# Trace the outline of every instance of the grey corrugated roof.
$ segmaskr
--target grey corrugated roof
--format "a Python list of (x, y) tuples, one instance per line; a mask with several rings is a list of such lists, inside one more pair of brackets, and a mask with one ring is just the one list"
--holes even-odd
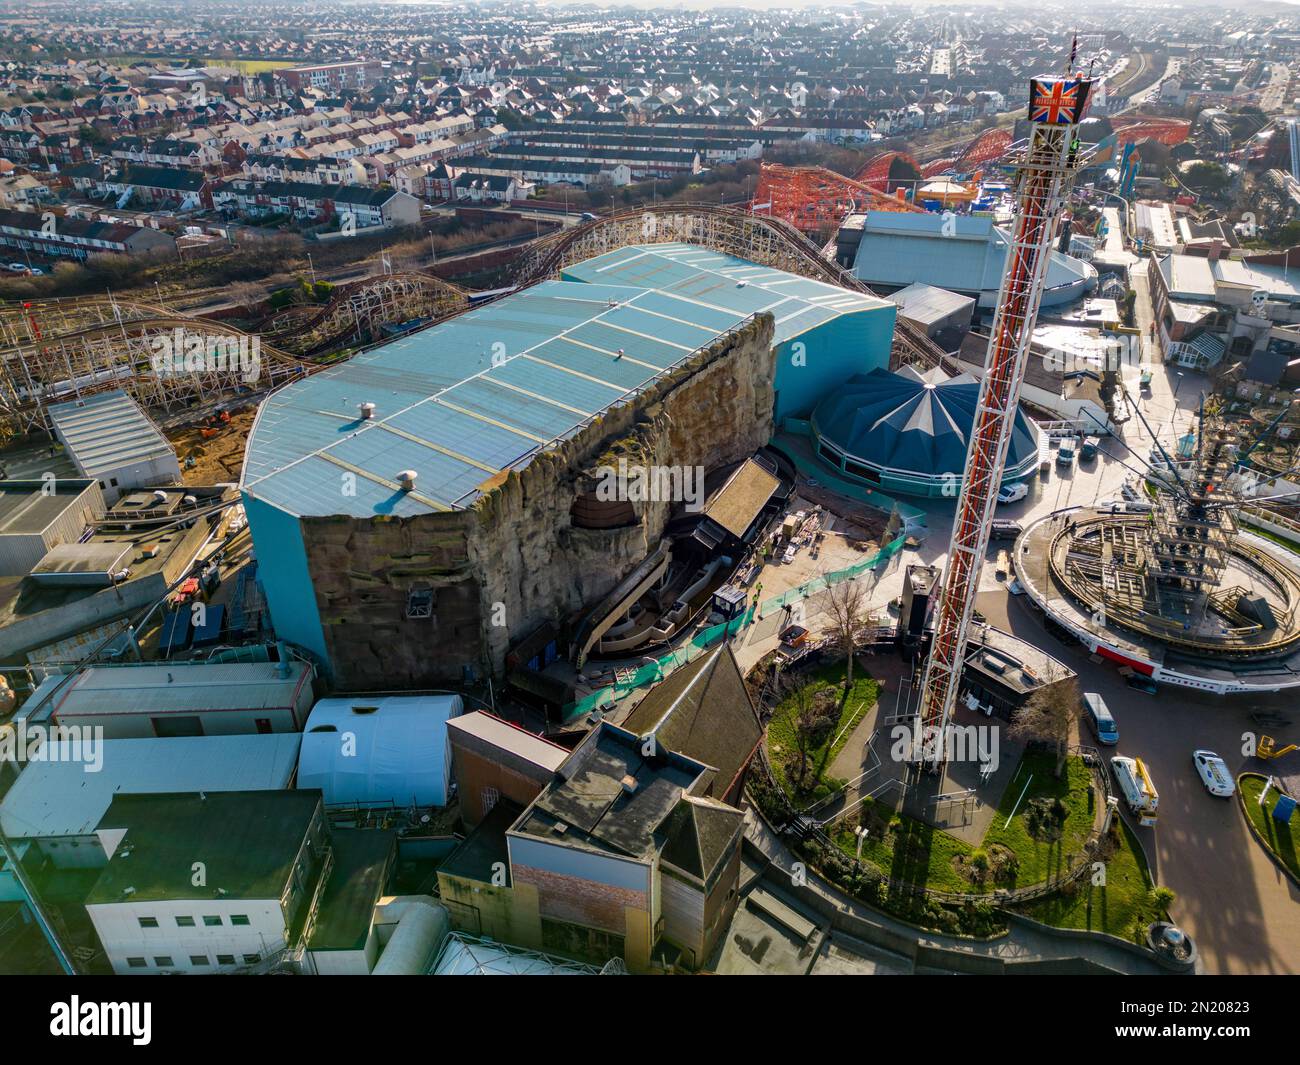
[(133, 464), (174, 455), (174, 450), (154, 424), (125, 392), (117, 390), (50, 406), (49, 413), (53, 424), (78, 469), (88, 478)]
[(293, 706), (301, 685), (308, 681), (306, 665), (290, 661), (288, 678), (278, 677), (278, 663), (175, 663), (87, 668), (54, 698), (55, 714), (60, 719), (81, 715), (147, 713), (153, 710), (191, 710), (197, 712), (235, 708), (264, 709)]
[(87, 772), (88, 764), (68, 741), (51, 741), (51, 757), (29, 762), (0, 805), (0, 823), (7, 835), (17, 838), (45, 838), (87, 835), (99, 824), (115, 794), (172, 792), (181, 789), (206, 792), (286, 789), (296, 767), (300, 738), (296, 733), (256, 735), (115, 739), (103, 740), (100, 771)]
[(911, 320), (927, 326), (950, 315), (971, 308), (975, 302), (973, 298), (938, 287), (916, 282), (886, 297), (898, 305), (902, 314)]

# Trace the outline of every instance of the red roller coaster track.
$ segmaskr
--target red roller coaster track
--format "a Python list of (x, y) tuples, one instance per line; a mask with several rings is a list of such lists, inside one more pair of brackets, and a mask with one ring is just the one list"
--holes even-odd
[(806, 233), (822, 234), (829, 228), (838, 226), (846, 214), (853, 210), (883, 210), (903, 212), (919, 212), (920, 208), (866, 184), (819, 167), (793, 167), (763, 163), (754, 197), (754, 209), (785, 221)]

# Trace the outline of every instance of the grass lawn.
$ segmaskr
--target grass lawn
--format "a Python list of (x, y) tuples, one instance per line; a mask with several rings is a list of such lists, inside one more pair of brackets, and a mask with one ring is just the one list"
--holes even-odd
[[(1052, 753), (1034, 751), (1024, 756), (1011, 783), (1004, 792), (1000, 805), (984, 841), (985, 850), (996, 844), (1006, 847), (1015, 853), (1018, 865), (1015, 875), (1006, 882), (1006, 887), (1029, 886), (1065, 876), (1080, 859), (1094, 820), (1092, 774), (1080, 758), (1068, 758), (1061, 779), (1054, 777), (1055, 759)], [(1053, 821), (1048, 831), (1031, 831), (1043, 822), (1035, 813), (1052, 808), (1058, 799), (1064, 812), (1063, 820)], [(1016, 815), (1007, 823), (1013, 807)], [(1030, 787), (1021, 800), (1027, 781)]]
[[(796, 789), (794, 781), (788, 779), (788, 768), (798, 769), (798, 748), (793, 697), (788, 695), (779, 703), (768, 724), (766, 739), (768, 754), (774, 773), (781, 785), (799, 806), (799, 800), (824, 794), (829, 790), (825, 775), (834, 758), (843, 748), (854, 728), (877, 702), (878, 683), (864, 671), (859, 662), (855, 667), (853, 685), (839, 706), (839, 717), (819, 745), (808, 750), (807, 770), (802, 786)], [(825, 665), (802, 676), (813, 694), (830, 689), (843, 691), (845, 662)]]
[(1135, 924), (1141, 916), (1144, 924), (1164, 915), (1156, 913), (1148, 897), (1152, 884), (1145, 860), (1138, 842), (1122, 819), (1116, 817), (1114, 823), (1118, 828), (1114, 851), (1106, 862), (1104, 886), (1095, 886), (1087, 876), (1058, 894), (1029, 903), (1019, 910), (1027, 916), (1056, 927), (1107, 933), (1132, 941), (1135, 937)]
[[(1047, 752), (1025, 754), (979, 849), (953, 836), (907, 816), (895, 814), (889, 806), (867, 801), (857, 815), (844, 818), (835, 824), (834, 841), (847, 855), (857, 856), (856, 825), (867, 824), (869, 831), (860, 855), (892, 879), (955, 893), (988, 893), (1000, 888), (1028, 887), (1065, 874), (1079, 860), (1093, 821), (1091, 773), (1079, 758), (1069, 758), (1061, 780), (1053, 776), (1055, 757)], [(981, 879), (970, 875), (972, 864), (981, 854), (989, 859), (990, 870)]]
[(1300, 553), (1300, 545), (1277, 534), (1258, 526), (1246, 520), (1242, 520), (1241, 524), (1247, 531), (1270, 541), (1294, 553)]
[(268, 71), (290, 68), (296, 65), (294, 61), (278, 60), (252, 60), (209, 57), (203, 60), (203, 65), (232, 67), (247, 75), (253, 75)]
[(1264, 808), (1258, 804), (1265, 782), (1264, 778), (1255, 774), (1243, 774), (1238, 781), (1243, 809), (1251, 822), (1266, 842), (1269, 848), (1294, 876), (1300, 879), (1300, 858), (1297, 854), (1294, 815), (1292, 825), (1282, 825), (1270, 816), (1278, 798), (1277, 790), (1273, 788)]
[[(877, 817), (882, 827), (888, 818), (887, 835), (882, 838), (879, 831), (873, 832), (863, 845), (861, 858), (874, 865), (890, 878), (908, 884), (922, 883), (929, 889), (961, 893), (979, 890), (959, 870), (955, 860), (969, 858), (975, 849), (953, 836), (910, 817), (894, 814), (890, 807), (868, 800), (861, 807), (863, 819)], [(835, 824), (834, 841), (847, 855), (856, 856), (857, 840), (853, 830), (858, 821), (855, 817), (845, 817)]]

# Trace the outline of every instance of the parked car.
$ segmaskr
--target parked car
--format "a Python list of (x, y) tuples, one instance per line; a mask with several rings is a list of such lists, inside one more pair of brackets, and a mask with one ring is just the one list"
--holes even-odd
[(1062, 442), (1057, 452), (1056, 463), (1059, 466), (1073, 466), (1075, 459), (1075, 451), (1072, 443)]
[(1225, 761), (1213, 751), (1201, 749), (1193, 752), (1193, 762), (1197, 772), (1208, 792), (1217, 797), (1230, 798), (1235, 792), (1235, 784)]
[(1022, 482), (1017, 482), (1012, 484), (1002, 486), (998, 491), (997, 500), (998, 504), (1006, 504), (1013, 503), (1025, 498), (1029, 492), (1026, 484)]
[(1131, 673), (1126, 678), (1126, 683), (1129, 687), (1148, 695), (1154, 695), (1158, 694), (1158, 684), (1149, 677), (1136, 673)]

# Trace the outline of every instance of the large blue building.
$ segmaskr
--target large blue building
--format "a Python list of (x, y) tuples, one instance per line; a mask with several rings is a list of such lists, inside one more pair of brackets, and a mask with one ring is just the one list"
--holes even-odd
[[(539, 623), (583, 606), (623, 575), (603, 572), (631, 552), (618, 530), (570, 536), (573, 482), (607, 437), (639, 425), (637, 411), (659, 399), (674, 405), (699, 377), (687, 410), (700, 424), (666, 444), (677, 463), (734, 461), (766, 441), (780, 416), (804, 414), (848, 377), (888, 364), (896, 308), (884, 301), (684, 244), (622, 249), (568, 269), (563, 280), (543, 282), (382, 346), (286, 386), (264, 400), (248, 441), (241, 488), (276, 633), (311, 652), (341, 684), (459, 681), (462, 665), (498, 670), (503, 632), (487, 619), (504, 609), (515, 641)], [(763, 327), (753, 318), (767, 312), (776, 324), (770, 343)], [(557, 586), (574, 601), (554, 602)]]
[[(991, 217), (933, 213), (871, 212), (866, 213), (852, 266), (855, 276), (868, 285), (887, 293), (918, 282), (973, 297), (981, 310), (995, 307), (1005, 268), (1010, 238), (1007, 231), (995, 225)], [(1065, 305), (1090, 293), (1097, 285), (1097, 271), (1091, 264), (1056, 251), (1051, 252), (1042, 300), (1043, 307)]]
[(562, 271), (564, 279), (652, 288), (706, 311), (716, 310), (747, 315), (769, 311), (775, 317), (776, 367), (774, 420), (778, 426), (786, 416), (807, 416), (820, 398), (850, 376), (888, 365), (897, 308), (890, 302), (688, 244), (657, 244), (625, 247), (599, 256)]

